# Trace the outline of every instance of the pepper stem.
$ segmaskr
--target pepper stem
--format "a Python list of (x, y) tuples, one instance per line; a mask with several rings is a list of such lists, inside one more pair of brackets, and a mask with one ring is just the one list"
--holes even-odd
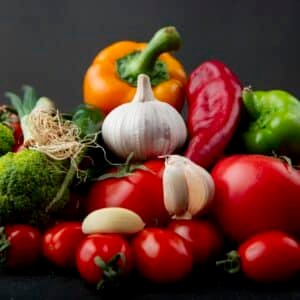
[(135, 60), (134, 59), (128, 67), (128, 71), (134, 76), (137, 76), (142, 73), (149, 74), (153, 68), (156, 60), (162, 53), (172, 51), (178, 50), (180, 46), (181, 42), (180, 36), (178, 32), (175, 27), (171, 26), (160, 29), (156, 34), (155, 34), (146, 47)]
[(252, 89), (248, 87), (247, 87), (243, 89), (242, 94), (242, 99), (247, 111), (252, 117), (256, 119), (258, 116), (258, 111), (256, 102), (256, 97)]
[(157, 59), (162, 53), (178, 50), (181, 44), (181, 38), (178, 32), (174, 26), (168, 26), (170, 27), (165, 27), (156, 32), (148, 44), (145, 49), (140, 52), (134, 52), (129, 54), (124, 57), (120, 58), (117, 62), (117, 70), (121, 79), (133, 85), (136, 85), (136, 81), (139, 74), (143, 73), (150, 76), (152, 85), (158, 84), (158, 83), (168, 79), (168, 73), (165, 65)]

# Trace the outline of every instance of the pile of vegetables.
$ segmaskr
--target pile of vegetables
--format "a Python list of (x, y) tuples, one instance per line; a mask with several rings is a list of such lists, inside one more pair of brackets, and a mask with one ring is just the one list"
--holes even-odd
[[(222, 267), (230, 273), (242, 272), (249, 279), (260, 282), (278, 282), (290, 279), (300, 273), (300, 172), (296, 166), (300, 158), (300, 101), (287, 92), (279, 90), (255, 91), (243, 85), (236, 75), (221, 61), (208, 61), (201, 64), (188, 76), (180, 62), (167, 52), (179, 49), (181, 42), (180, 35), (174, 27), (166, 27), (158, 31), (148, 44), (125, 41), (115, 43), (100, 52), (86, 72), (83, 85), (84, 103), (70, 113), (61, 113), (50, 99), (38, 96), (32, 87), (25, 85), (23, 97), (7, 93), (12, 105), (0, 107), (0, 213), (2, 225), (0, 235), (0, 260), (6, 268), (26, 267), (33, 264), (43, 257), (58, 267), (76, 269), (85, 281), (99, 289), (109, 286), (135, 269), (145, 279), (158, 283), (176, 282), (187, 277), (194, 268)], [(187, 117), (180, 114), (186, 97)]]

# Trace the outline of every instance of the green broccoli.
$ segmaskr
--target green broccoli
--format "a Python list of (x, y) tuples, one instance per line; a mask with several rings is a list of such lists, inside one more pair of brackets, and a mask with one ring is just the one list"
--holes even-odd
[(11, 150), (14, 144), (14, 137), (12, 129), (0, 123), (0, 156), (3, 155)]
[(12, 93), (6, 93), (17, 112), (21, 122), (22, 131), (24, 135), (24, 146), (29, 148), (16, 153), (8, 153), (0, 158), (0, 216), (4, 222), (21, 222), (41, 225), (48, 222), (52, 215), (65, 206), (69, 198), (69, 189), (79, 172), (78, 167), (88, 148), (96, 140), (101, 122), (101, 113), (96, 113), (94, 108), (86, 108), (84, 113), (77, 113), (73, 120), (65, 121), (57, 111), (53, 102), (46, 97), (38, 98), (34, 89), (29, 86), (25, 86), (23, 99)]
[[(8, 153), (0, 158), (0, 216), (5, 220), (32, 223), (43, 223), (43, 218), (47, 217), (46, 208), (55, 197), (65, 177), (65, 167), (61, 161), (54, 161), (42, 153), (35, 150), (25, 149), (17, 153)], [(64, 195), (58, 203), (57, 209), (62, 208), (66, 203), (68, 199), (68, 189), (65, 189)]]

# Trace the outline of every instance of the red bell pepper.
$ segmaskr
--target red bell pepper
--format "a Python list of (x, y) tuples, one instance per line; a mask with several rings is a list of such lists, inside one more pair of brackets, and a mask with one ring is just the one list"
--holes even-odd
[(228, 144), (237, 126), (241, 112), (242, 104), (241, 98), (242, 88), (241, 83), (229, 68), (219, 61), (207, 61), (193, 71), (187, 83), (188, 114), (187, 118), (190, 141), (184, 155), (196, 163), (206, 168), (211, 166), (216, 160), (222, 156), (224, 150)]

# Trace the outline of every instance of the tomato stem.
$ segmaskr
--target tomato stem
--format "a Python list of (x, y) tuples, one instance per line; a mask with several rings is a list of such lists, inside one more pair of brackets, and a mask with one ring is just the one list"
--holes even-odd
[(216, 266), (223, 266), (225, 271), (231, 274), (234, 274), (239, 272), (241, 268), (240, 257), (237, 251), (234, 250), (229, 252), (226, 255), (226, 259), (220, 260), (216, 262)]
[(133, 171), (137, 170), (141, 170), (150, 172), (154, 174), (155, 174), (153, 171), (143, 165), (139, 163), (133, 163), (131, 162), (134, 155), (134, 154), (135, 153), (131, 152), (124, 163), (123, 164), (119, 164), (116, 172), (107, 173), (98, 177), (95, 179), (93, 180), (99, 181), (111, 178), (122, 178), (127, 176), (132, 175)]
[[(111, 260), (106, 263), (101, 257), (97, 256), (94, 259), (94, 263), (102, 270), (103, 274), (102, 278), (97, 284), (96, 289), (99, 290), (103, 289), (103, 288), (107, 287), (108, 283), (111, 285), (111, 284), (115, 284), (116, 280), (122, 273), (122, 266), (125, 266), (126, 262), (126, 260), (125, 255), (121, 252), (120, 252), (113, 256)], [(119, 263), (121, 259), (121, 267)]]

